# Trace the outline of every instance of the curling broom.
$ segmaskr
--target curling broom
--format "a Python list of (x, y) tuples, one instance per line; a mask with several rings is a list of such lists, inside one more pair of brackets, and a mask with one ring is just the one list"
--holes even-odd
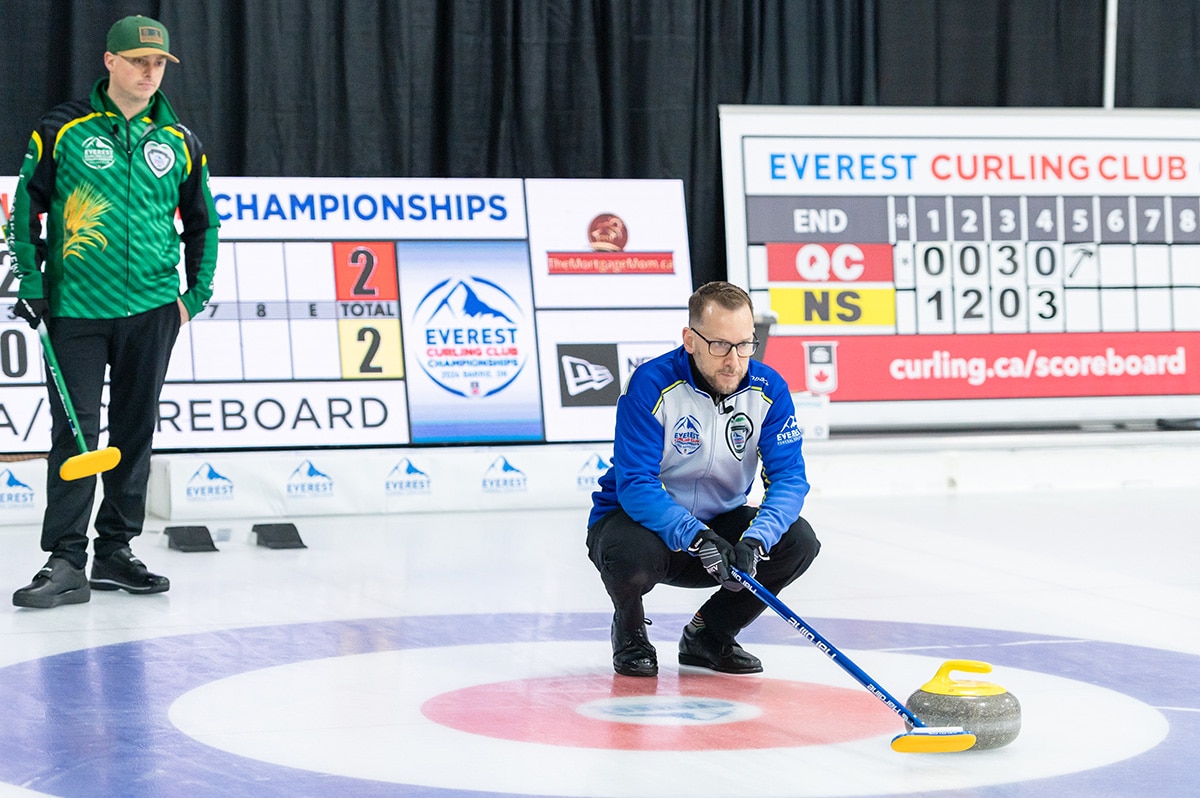
[[(43, 318), (37, 325), (37, 330), (56, 389), (80, 453), (67, 459), (60, 468), (59, 473), (62, 480), (74, 480), (95, 475), (110, 470), (118, 465), (121, 455), (120, 450), (112, 446), (93, 451), (89, 450), (82, 433), (52, 346), (47, 328), (47, 321)], [(10, 222), (6, 208), (0, 203), (0, 214), (4, 215), (0, 228), (0, 237), (7, 248)]]
[(731, 568), (732, 577), (778, 614), (890, 709), (914, 728), (895, 737), (890, 744), (894, 751), (906, 753), (935, 753), (964, 751), (976, 745), (976, 736), (960, 727), (929, 727), (863, 671), (751, 576), (736, 568)]

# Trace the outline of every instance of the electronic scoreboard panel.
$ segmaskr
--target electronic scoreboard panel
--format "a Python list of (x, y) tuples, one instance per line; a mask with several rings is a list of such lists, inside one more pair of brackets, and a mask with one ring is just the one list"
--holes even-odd
[(829, 395), (832, 428), (978, 426), (1200, 418), (1200, 114), (1190, 112), (1033, 110), (762, 108), (724, 106), (721, 115), (729, 278), (752, 291), (758, 313), (769, 310), (776, 318), (763, 360), (783, 373), (793, 390)]

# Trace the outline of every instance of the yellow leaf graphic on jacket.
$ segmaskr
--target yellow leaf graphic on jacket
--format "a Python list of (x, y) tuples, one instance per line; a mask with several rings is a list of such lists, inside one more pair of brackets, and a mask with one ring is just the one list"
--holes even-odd
[(107, 245), (107, 239), (101, 231), (102, 225), (101, 218), (111, 207), (111, 203), (101, 195), (99, 191), (89, 184), (82, 183), (70, 193), (64, 205), (63, 216), (64, 227), (63, 254), (64, 260), (73, 255), (82, 259), (86, 248), (98, 246), (102, 251)]

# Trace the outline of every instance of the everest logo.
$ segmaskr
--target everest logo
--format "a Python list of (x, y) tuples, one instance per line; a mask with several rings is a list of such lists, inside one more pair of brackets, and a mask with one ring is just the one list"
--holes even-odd
[(701, 445), (700, 423), (694, 416), (688, 415), (677, 421), (673, 429), (672, 446), (682, 455), (691, 455), (700, 449)]
[(0, 472), (0, 511), (7, 509), (22, 509), (32, 507), (34, 503), (34, 492), (32, 488), (18, 479), (9, 468)]
[(115, 148), (111, 141), (101, 136), (92, 136), (84, 139), (81, 146), (83, 163), (91, 169), (101, 170), (111, 167), (115, 161)]
[(776, 438), (778, 445), (785, 445), (801, 442), (803, 435), (803, 430), (798, 424), (793, 413), (787, 420), (781, 429), (777, 434)]
[(481, 399), (504, 391), (521, 374), (528, 360), (528, 327), (523, 311), (515, 298), (495, 282), (479, 277), (470, 277), (461, 280), (447, 279), (437, 284), (423, 297), (413, 313), (413, 325), (423, 338), (424, 350), (418, 365), (433, 382), (451, 394), (470, 399)]
[(578, 490), (591, 492), (598, 489), (598, 481), (608, 470), (611, 464), (598, 454), (593, 453), (585, 462), (576, 475), (576, 486)]
[(217, 472), (209, 463), (204, 462), (190, 478), (185, 487), (185, 500), (191, 502), (231, 501), (235, 498), (233, 481)]
[(401, 460), (394, 466), (385, 479), (385, 494), (391, 496), (397, 496), (417, 494), (429, 494), (431, 490), (431, 480), (429, 476), (418, 468), (406, 457)]
[(504, 456), (499, 456), (491, 464), (483, 475), (481, 486), (483, 493), (514, 493), (525, 492), (527, 487), (527, 477), (522, 471), (510, 464)]
[(292, 473), (287, 480), (286, 491), (288, 497), (303, 498), (330, 497), (334, 492), (334, 482), (332, 478), (321, 472), (308, 460), (304, 460)]

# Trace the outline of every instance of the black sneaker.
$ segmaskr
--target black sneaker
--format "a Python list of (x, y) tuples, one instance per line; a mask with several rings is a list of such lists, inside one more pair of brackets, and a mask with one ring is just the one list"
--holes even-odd
[(648, 639), (644, 624), (639, 624), (631, 631), (624, 630), (614, 614), (611, 634), (613, 654), (613, 665), (615, 672), (622, 675), (640, 677), (655, 677), (658, 672), (657, 654), (655, 649)]
[(711, 632), (707, 628), (697, 631), (689, 624), (684, 627), (679, 646), (679, 664), (700, 667), (727, 674), (743, 674), (760, 673), (763, 669), (759, 659), (745, 651), (732, 637), (720, 636)]
[(13, 593), (13, 604), (18, 607), (37, 608), (51, 608), (64, 604), (76, 604), (87, 603), (90, 599), (90, 588), (83, 569), (76, 568), (66, 561), (57, 557), (51, 557), (46, 564), (34, 577), (30, 585), (19, 589)]
[(168, 578), (149, 572), (145, 565), (126, 546), (105, 559), (94, 559), (92, 567), (90, 585), (93, 589), (108, 591), (121, 589), (134, 594), (148, 594), (166, 592), (170, 585)]

